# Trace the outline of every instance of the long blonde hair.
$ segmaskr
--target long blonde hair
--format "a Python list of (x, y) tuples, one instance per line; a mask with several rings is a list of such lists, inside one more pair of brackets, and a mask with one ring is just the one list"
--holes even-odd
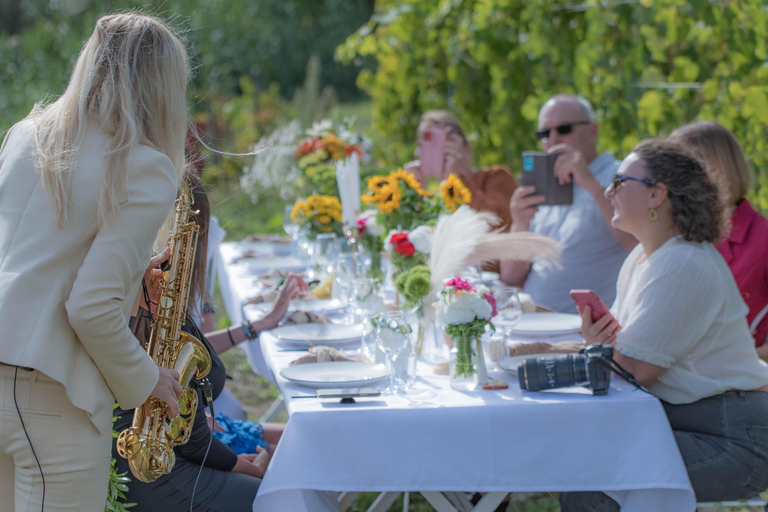
[(99, 193), (98, 223), (102, 225), (117, 216), (117, 206), (125, 199), (126, 163), (130, 153), (142, 143), (167, 155), (175, 166), (179, 182), (183, 177), (185, 136), (188, 123), (186, 92), (189, 72), (185, 47), (166, 23), (152, 16), (138, 13), (104, 15), (97, 22), (93, 33), (82, 49), (65, 92), (54, 102), (46, 106), (38, 103), (29, 116), (36, 122), (35, 141), (35, 164), (60, 229), (67, 221), (71, 198), (72, 172), (89, 125), (98, 126), (111, 140), (105, 156), (103, 175)]
[(707, 171), (710, 176), (720, 188), (725, 203), (729, 211), (733, 210), (736, 204), (745, 197), (754, 183), (754, 173), (749, 165), (743, 149), (733, 133), (715, 121), (701, 121), (688, 124), (674, 130), (670, 135), (670, 139), (679, 142), (696, 152), (705, 162)]

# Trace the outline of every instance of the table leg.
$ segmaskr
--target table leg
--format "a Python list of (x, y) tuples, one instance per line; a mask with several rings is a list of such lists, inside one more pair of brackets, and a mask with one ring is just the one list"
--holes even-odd
[(359, 492), (341, 492), (338, 497), (339, 511), (342, 512), (346, 512), (348, 509), (359, 495)]
[(399, 492), (382, 492), (371, 505), (367, 510), (367, 512), (386, 512), (390, 507), (397, 499), (400, 494)]
[(490, 492), (485, 494), (479, 502), (478, 502), (472, 512), (494, 512), (496, 509), (502, 502), (509, 493), (503, 492)]

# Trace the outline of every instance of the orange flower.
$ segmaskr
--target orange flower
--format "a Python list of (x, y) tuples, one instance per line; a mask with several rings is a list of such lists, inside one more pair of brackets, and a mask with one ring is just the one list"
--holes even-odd
[(303, 140), (300, 144), (299, 148), (296, 150), (295, 155), (297, 157), (310, 153), (314, 150), (314, 141), (311, 137)]
[(344, 149), (346, 157), (350, 157), (353, 153), (357, 153), (358, 156), (361, 160), (363, 156), (361, 149), (360, 151), (360, 148), (355, 145), (349, 145)]
[(344, 145), (343, 141), (336, 136), (335, 134), (331, 133), (326, 137), (322, 139), (322, 144), (333, 160), (338, 160), (342, 158)]

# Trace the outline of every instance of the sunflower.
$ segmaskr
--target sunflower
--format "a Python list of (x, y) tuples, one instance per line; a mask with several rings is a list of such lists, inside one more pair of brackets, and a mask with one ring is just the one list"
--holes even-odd
[(377, 208), (383, 213), (390, 213), (400, 207), (400, 202), (402, 193), (398, 184), (393, 185), (395, 186), (388, 186), (381, 189), (382, 195), (382, 199), (377, 201)]
[(451, 173), (445, 181), (439, 186), (440, 194), (449, 210), (453, 213), (457, 209), (457, 205), (461, 205), (469, 203), (471, 200), (471, 192), (457, 176)]
[(401, 168), (390, 174), (390, 178), (398, 179), (404, 182), (407, 186), (421, 195), (421, 196), (428, 195), (427, 192), (422, 189), (421, 185), (412, 173), (407, 172)]

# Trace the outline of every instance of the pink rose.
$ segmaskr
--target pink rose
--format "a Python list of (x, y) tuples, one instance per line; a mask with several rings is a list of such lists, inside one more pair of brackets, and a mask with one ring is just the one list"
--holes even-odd
[(492, 307), (492, 311), (491, 318), (495, 317), (498, 314), (496, 300), (491, 293), (485, 293), (484, 296), (489, 303)]
[(458, 290), (464, 290), (472, 292), (475, 292), (475, 289), (466, 281), (458, 277), (454, 277), (446, 283), (445, 287), (452, 287)]

